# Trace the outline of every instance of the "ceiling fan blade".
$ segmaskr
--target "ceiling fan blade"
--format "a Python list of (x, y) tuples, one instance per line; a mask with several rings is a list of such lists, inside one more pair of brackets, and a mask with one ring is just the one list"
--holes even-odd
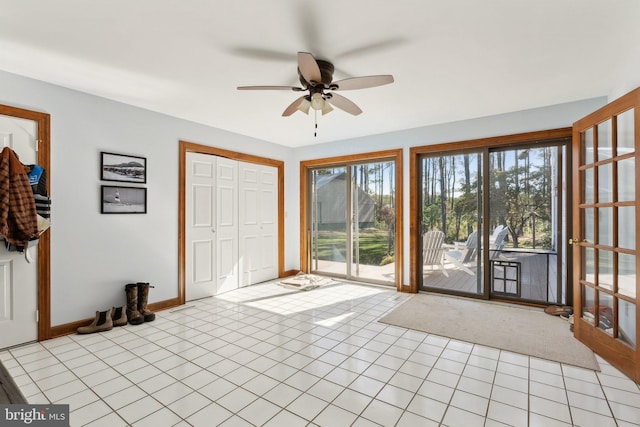
[(337, 89), (332, 90), (350, 90), (361, 89), (379, 86), (389, 84), (394, 82), (394, 79), (392, 75), (377, 75), (375, 76), (371, 76), (357, 77), (336, 81), (331, 83), (330, 87), (337, 86)]
[(237, 46), (229, 49), (230, 53), (237, 56), (242, 56), (247, 58), (254, 59), (277, 61), (293, 61), (297, 58), (294, 54), (271, 50), (251, 47)]
[(407, 42), (406, 38), (397, 37), (393, 37), (388, 39), (375, 42), (348, 50), (333, 56), (334, 59), (349, 57), (359, 56), (372, 53), (376, 53), (381, 50), (388, 49)]
[(315, 2), (305, 1), (301, 1), (299, 2), (295, 2), (296, 6), (295, 13), (295, 21), (298, 22), (299, 36), (303, 46), (309, 51), (319, 54), (320, 52), (319, 48), (323, 45), (321, 35), (323, 31), (321, 27), (324, 15), (322, 7), (315, 7)]
[(300, 91), (304, 91), (305, 89), (299, 87), (291, 86), (238, 86), (237, 89), (240, 90), (285, 90)]
[(315, 82), (321, 83), (322, 79), (320, 69), (314, 57), (310, 53), (302, 52), (298, 52), (298, 67), (303, 77), (308, 83)]
[(362, 113), (362, 110), (354, 103), (348, 99), (338, 94), (333, 93), (331, 94), (330, 103), (333, 105), (353, 115), (358, 115)]
[(283, 117), (287, 117), (291, 115), (298, 110), (298, 107), (306, 96), (303, 95), (294, 101), (286, 108), (282, 114)]

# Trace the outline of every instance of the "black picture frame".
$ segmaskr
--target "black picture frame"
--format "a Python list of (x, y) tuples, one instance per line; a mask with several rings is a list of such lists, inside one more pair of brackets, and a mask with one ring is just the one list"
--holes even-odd
[(143, 157), (121, 154), (106, 152), (101, 152), (101, 180), (106, 181), (126, 182), (142, 184), (146, 184), (147, 168), (147, 159)]
[(101, 188), (101, 214), (147, 214), (147, 189), (139, 187), (116, 186), (104, 185)]

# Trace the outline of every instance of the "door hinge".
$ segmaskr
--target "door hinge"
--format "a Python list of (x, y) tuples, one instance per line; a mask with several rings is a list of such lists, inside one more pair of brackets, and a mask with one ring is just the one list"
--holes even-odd
[(36, 310), (35, 313), (35, 318), (36, 322), (39, 322), (39, 310)]

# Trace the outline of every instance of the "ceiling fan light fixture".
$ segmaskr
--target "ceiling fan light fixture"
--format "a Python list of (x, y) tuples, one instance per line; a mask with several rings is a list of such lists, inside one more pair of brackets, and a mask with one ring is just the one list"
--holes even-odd
[(300, 103), (296, 109), (308, 115), (311, 104), (305, 97)]
[(325, 115), (333, 111), (333, 107), (327, 102), (325, 100), (325, 104), (323, 108), (322, 109), (322, 115)]
[(317, 92), (311, 95), (311, 99), (310, 103), (311, 107), (315, 110), (323, 110), (325, 107), (325, 101), (321, 93)]

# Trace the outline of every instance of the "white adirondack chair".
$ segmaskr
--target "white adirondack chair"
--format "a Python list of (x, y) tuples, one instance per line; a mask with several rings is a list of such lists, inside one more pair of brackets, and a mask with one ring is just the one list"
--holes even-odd
[(496, 259), (500, 255), (503, 248), (506, 243), (508, 232), (509, 231), (507, 227), (505, 227), (500, 230), (490, 242), (490, 259)]
[(423, 236), (423, 266), (431, 266), (432, 272), (436, 266), (440, 268), (443, 274), (447, 277), (449, 276), (444, 266), (444, 257), (445, 249), (443, 245), (445, 234), (441, 231), (434, 230), (426, 232)]
[(476, 259), (477, 249), (477, 232), (475, 231), (468, 235), (467, 242), (459, 249), (451, 250), (445, 252), (445, 259), (455, 265), (468, 274), (475, 275), (475, 272), (465, 265)]

